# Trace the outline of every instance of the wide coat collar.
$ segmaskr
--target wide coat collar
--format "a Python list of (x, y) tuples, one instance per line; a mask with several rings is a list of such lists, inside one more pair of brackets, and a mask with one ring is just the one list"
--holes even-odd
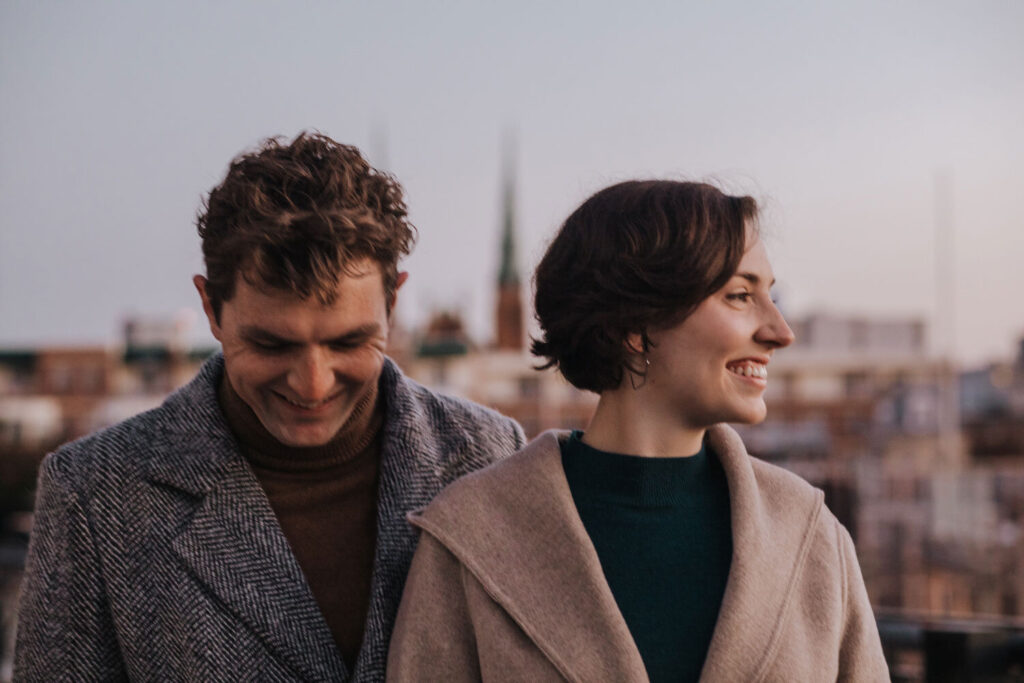
[[(179, 518), (163, 522), (178, 529), (171, 545), (194, 575), (240, 620), (256, 633), (274, 654), (307, 680), (344, 680), (350, 676), (264, 492), (239, 449), (217, 402), (216, 391), (225, 365), (219, 353), (206, 362), (195, 379), (170, 397), (160, 409), (163, 437), (154, 441), (144, 464), (145, 478), (154, 485), (174, 488), (192, 499), (193, 505)], [(445, 473), (444, 448), (459, 446), (458, 430), (449, 430), (442, 445), (435, 429), (426, 428), (429, 417), (421, 399), (422, 388), (407, 380), (389, 359), (382, 370), (380, 391), (386, 405), (378, 499), (378, 537), (366, 633), (355, 669), (354, 680), (381, 677), (386, 660), (387, 642), (416, 535), (403, 518), (406, 511), (427, 505)]]
[[(647, 681), (643, 662), (604, 577), (597, 554), (578, 515), (562, 468), (559, 443), (568, 432), (545, 432), (515, 456), (469, 476), (447, 489), (425, 511), (409, 516), (412, 522), (445, 544), (568, 680), (599, 680), (614, 672), (614, 680)], [(729, 487), (734, 550), (725, 595), (702, 674), (703, 681), (757, 680), (776, 650), (784, 609), (807, 555), (814, 526), (823, 508), (821, 493), (787, 472), (749, 457), (737, 433), (723, 424), (708, 430), (709, 444), (722, 461)]]

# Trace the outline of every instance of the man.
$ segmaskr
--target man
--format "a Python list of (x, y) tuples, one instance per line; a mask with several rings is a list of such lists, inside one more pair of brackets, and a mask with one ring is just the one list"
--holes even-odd
[(383, 680), (389, 637), (416, 539), (404, 515), (428, 502), (448, 482), (524, 445), (523, 432), (515, 422), (474, 404), (435, 394), (407, 379), (385, 355), (391, 313), (406, 273), (397, 271), (398, 259), (409, 252), (414, 238), (399, 184), (371, 168), (356, 150), (319, 135), (301, 134), (288, 145), (273, 140), (233, 161), (222, 184), (212, 191), (198, 220), (207, 274), (193, 278), (211, 329), (224, 351), (206, 362), (195, 379), (154, 410), (66, 446), (49, 456), (42, 465), (17, 638), (15, 674), (19, 680)]

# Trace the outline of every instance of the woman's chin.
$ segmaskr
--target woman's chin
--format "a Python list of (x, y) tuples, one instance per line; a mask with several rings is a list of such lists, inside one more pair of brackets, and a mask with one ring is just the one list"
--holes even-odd
[(762, 400), (758, 400), (756, 405), (747, 406), (743, 411), (737, 411), (735, 418), (729, 421), (736, 424), (753, 425), (761, 423), (767, 418), (767, 410), (766, 406)]

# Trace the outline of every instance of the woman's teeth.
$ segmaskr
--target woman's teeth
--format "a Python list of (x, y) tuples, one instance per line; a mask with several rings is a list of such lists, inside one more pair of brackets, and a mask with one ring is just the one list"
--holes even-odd
[(728, 367), (731, 372), (747, 377), (767, 379), (767, 369), (765, 365), (759, 364), (746, 363), (746, 364), (737, 365)]

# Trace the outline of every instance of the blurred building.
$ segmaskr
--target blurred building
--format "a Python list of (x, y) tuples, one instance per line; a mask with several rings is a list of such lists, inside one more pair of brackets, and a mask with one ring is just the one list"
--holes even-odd
[[(988, 373), (1007, 394), (997, 398), (977, 388), (983, 383), (970, 373), (961, 377), (949, 362), (926, 353), (924, 323), (913, 320), (870, 320), (818, 315), (794, 321), (797, 343), (772, 359), (768, 394), (769, 416), (764, 424), (742, 429), (751, 452), (793, 470), (824, 490), (830, 507), (853, 534), (871, 599), (880, 610), (936, 616), (1002, 615), (1024, 617), (1024, 540), (1020, 531), (1024, 506), (1024, 448), (1017, 438), (1024, 414), (1016, 411), (1012, 398), (1020, 372), (997, 366)], [(982, 424), (972, 410), (982, 405)]]
[(979, 461), (993, 462), (1024, 453), (1024, 335), (1019, 343), (1016, 359), (1012, 361), (994, 363), (980, 369), (962, 373), (960, 385), (963, 422), (972, 452)]
[(47, 444), (51, 446), (89, 433), (159, 404), (168, 393), (190, 380), (211, 349), (191, 350), (186, 345), (188, 326), (181, 318), (172, 320), (131, 318), (123, 326), (123, 344), (117, 347), (52, 347), (29, 350), (0, 350), (0, 448), (30, 451)]

